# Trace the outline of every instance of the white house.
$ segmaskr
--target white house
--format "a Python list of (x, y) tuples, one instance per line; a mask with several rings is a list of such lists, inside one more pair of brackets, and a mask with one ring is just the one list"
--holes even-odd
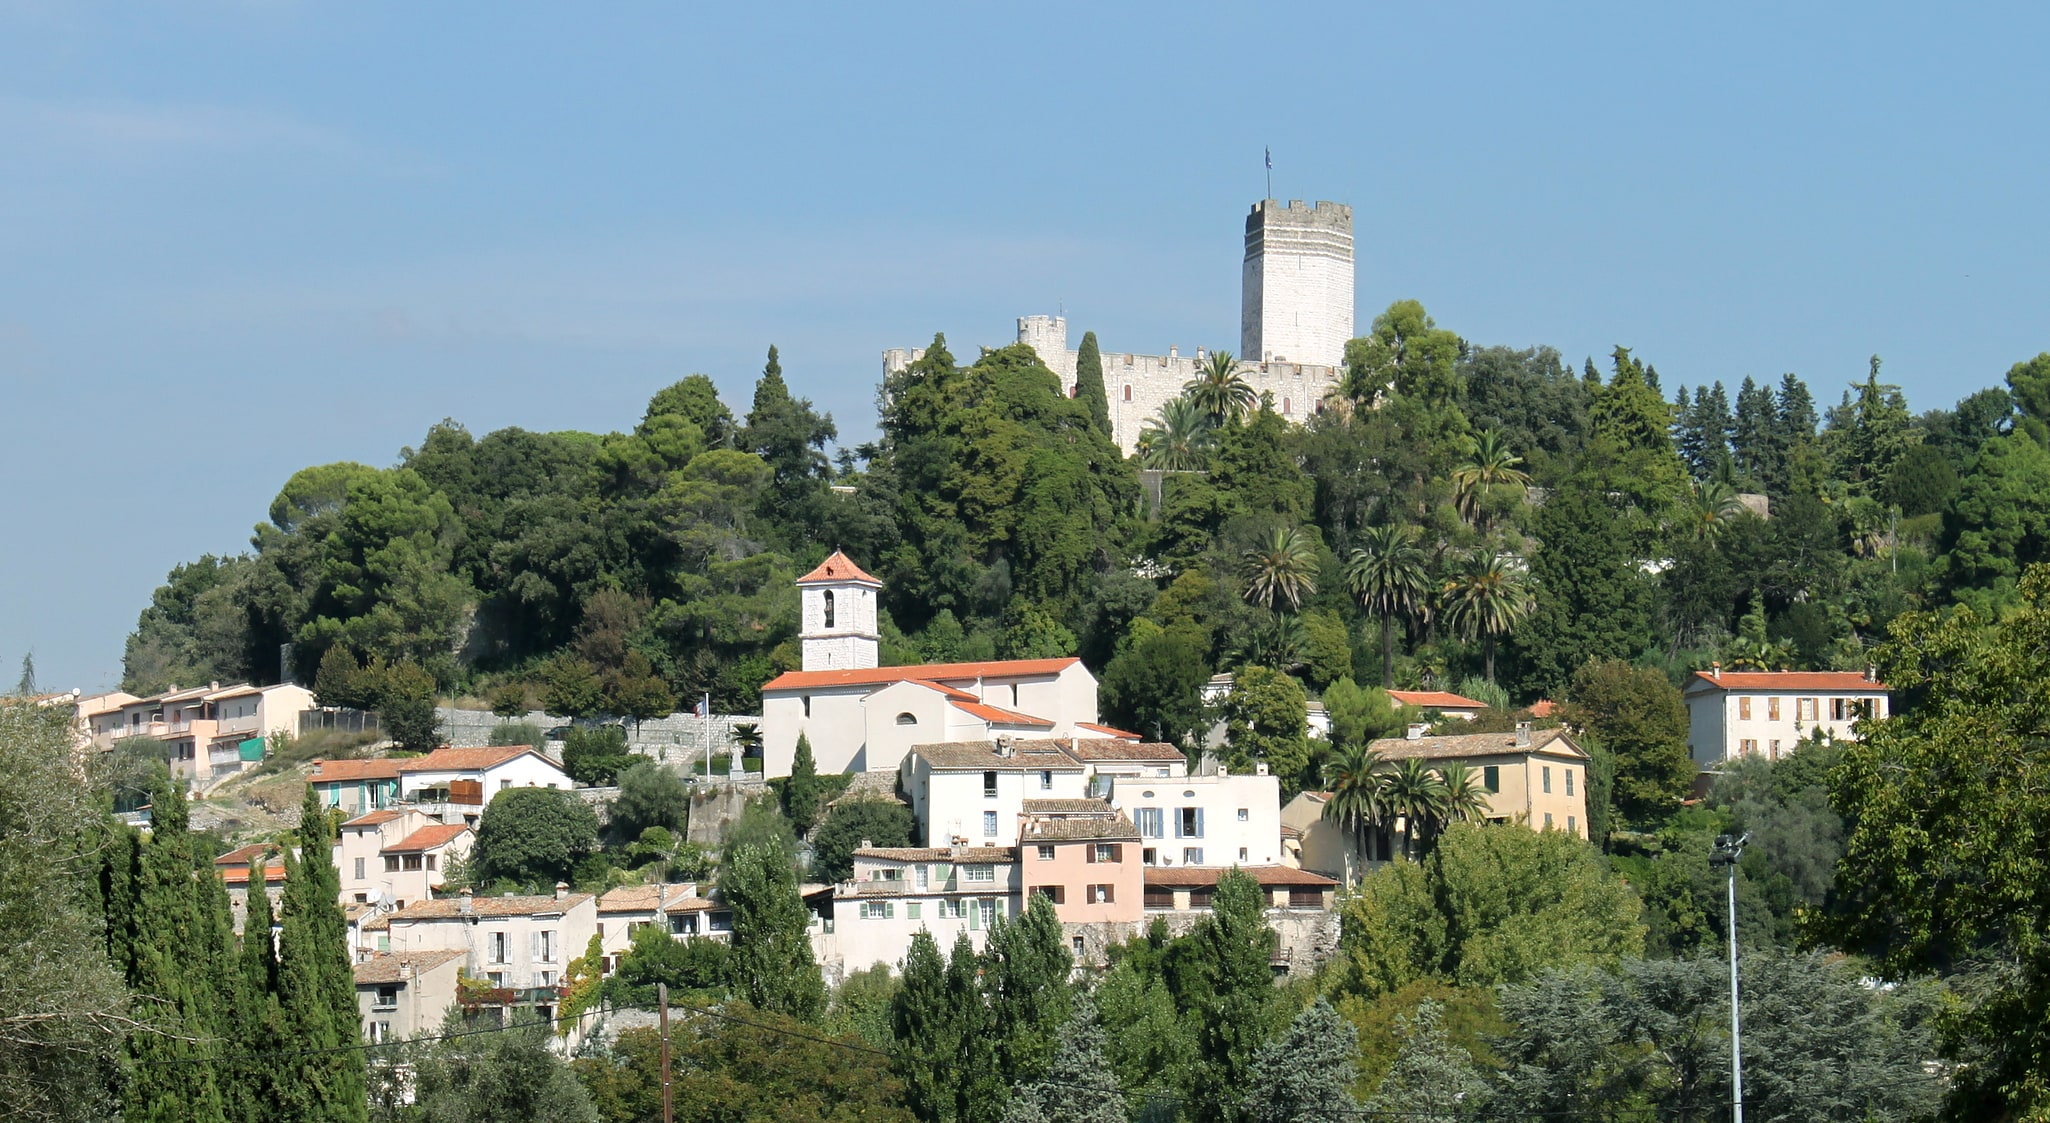
[(465, 820), (473, 825), (492, 796), (501, 791), (517, 787), (574, 788), (574, 782), (560, 766), (528, 745), (493, 747), (440, 748), (422, 757), (397, 760), (401, 801), (417, 804), (446, 821)]
[(1214, 775), (1111, 776), (1109, 802), (1132, 819), (1141, 838), (1141, 857), (1146, 866), (1270, 866), (1283, 862), (1278, 778), (1267, 774), (1263, 764), (1255, 774), (1232, 775), (1220, 768)]
[(1867, 717), (1886, 718), (1889, 712), (1889, 688), (1878, 681), (1875, 669), (1864, 672), (1725, 672), (1718, 664), (1707, 672), (1695, 672), (1682, 693), (1689, 712), (1689, 750), (1696, 765), (1704, 767), (1742, 755), (1762, 755), (1774, 761), (1820, 730), (1837, 739), (1857, 739), (1855, 723)]
[(815, 949), (823, 966), (838, 977), (882, 963), (896, 970), (917, 931), (929, 931), (944, 955), (965, 932), (977, 951), (984, 949), (988, 931), (998, 918), (1012, 918), (1020, 911), (1021, 887), (1016, 849), (1008, 847), (953, 847), (856, 849), (852, 879), (835, 887), (830, 900), (832, 923), (815, 934)]
[(798, 582), (803, 606), (800, 638), (804, 669), (784, 673), (763, 686), (762, 729), (766, 775), (788, 776), (800, 733), (808, 738), (820, 773), (895, 771), (913, 745), (1019, 736), (1056, 737), (1098, 731), (1097, 682), (1077, 658), (1068, 658), (880, 667), (876, 597), (882, 585), (838, 551)]
[(353, 967), (364, 1039), (371, 1042), (403, 1039), (438, 1030), (446, 1013), (456, 1002), (464, 952), (455, 948), (401, 953), (374, 953)]
[(904, 760), (900, 777), (928, 846), (1000, 847), (1016, 844), (1026, 799), (1082, 799), (1087, 783), (1087, 767), (1068, 754), (1060, 742), (1049, 740), (1006, 740), (995, 742), (974, 741), (917, 745)]
[(560, 884), (554, 896), (518, 896), (488, 897), (465, 894), (455, 898), (416, 902), (383, 918), (389, 941), (381, 950), (399, 953), (438, 949), (461, 949), (466, 953), (465, 973), (487, 980), (493, 987), (515, 990), (545, 990), (559, 987), (570, 961), (583, 955), (597, 925), (596, 899), (591, 894), (572, 894)]

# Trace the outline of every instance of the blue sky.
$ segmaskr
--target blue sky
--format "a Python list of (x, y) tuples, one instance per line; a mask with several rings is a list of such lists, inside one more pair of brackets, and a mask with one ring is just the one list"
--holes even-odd
[(857, 440), (871, 432), (880, 350), (946, 332), (957, 355), (1009, 341), (1016, 316), (1059, 308), (1115, 350), (1235, 346), (1242, 217), (1262, 192), (1261, 147), (1274, 148), (1276, 196), (1343, 200), (1356, 207), (1359, 323), (1405, 296), (1477, 344), (1551, 344), (1575, 359), (1629, 344), (1674, 384), (1800, 373), (1826, 404), (1879, 352), (1917, 410), (1946, 405), (2050, 345), (2044, 185), (2050, 182), (2046, 9), (1885, 5), (1107, 5), (570, 6), (229, 3), (86, 5), (0, 0), (0, 468), (13, 516), (0, 562), (0, 675), (33, 649), (45, 688), (112, 686), (126, 632), (168, 568), (200, 554), (240, 551), (279, 485), (299, 466), (349, 458), (383, 466), (445, 415), (471, 428), (626, 429), (656, 389), (694, 370), (712, 374), (739, 409), (772, 341), (791, 379)]

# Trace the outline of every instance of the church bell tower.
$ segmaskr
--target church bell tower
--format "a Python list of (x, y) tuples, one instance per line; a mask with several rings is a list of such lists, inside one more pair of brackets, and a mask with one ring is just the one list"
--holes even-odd
[(879, 666), (878, 596), (882, 583), (859, 568), (841, 552), (837, 551), (799, 581), (802, 613), (800, 635), (803, 671), (867, 669)]

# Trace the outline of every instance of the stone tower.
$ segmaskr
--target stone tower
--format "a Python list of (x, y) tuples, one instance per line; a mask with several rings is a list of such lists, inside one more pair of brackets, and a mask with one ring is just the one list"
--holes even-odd
[(1342, 364), (1344, 348), (1353, 335), (1354, 275), (1354, 242), (1351, 207), (1319, 200), (1312, 208), (1295, 199), (1285, 205), (1268, 198), (1253, 206), (1246, 222), (1240, 360), (1257, 363), (1280, 362), (1336, 367)]
[(879, 666), (878, 594), (882, 584), (855, 565), (842, 553), (837, 551), (797, 582), (801, 596), (801, 658), (803, 671), (866, 669)]

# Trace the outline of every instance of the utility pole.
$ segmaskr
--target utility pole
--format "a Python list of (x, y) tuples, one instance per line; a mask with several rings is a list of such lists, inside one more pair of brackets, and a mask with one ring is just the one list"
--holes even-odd
[(668, 996), (666, 983), (657, 983), (661, 1047), (660, 1051), (662, 1114), (664, 1123), (673, 1123), (673, 1096), (671, 1080), (671, 1051)]
[(1732, 1123), (1743, 1123), (1743, 1084), (1739, 998), (1738, 951), (1736, 926), (1735, 877), (1738, 861), (1751, 836), (1748, 831), (1739, 836), (1722, 835), (1718, 837), (1710, 860), (1712, 865), (1728, 866), (1728, 931), (1727, 938), (1730, 966), (1732, 1098)]

